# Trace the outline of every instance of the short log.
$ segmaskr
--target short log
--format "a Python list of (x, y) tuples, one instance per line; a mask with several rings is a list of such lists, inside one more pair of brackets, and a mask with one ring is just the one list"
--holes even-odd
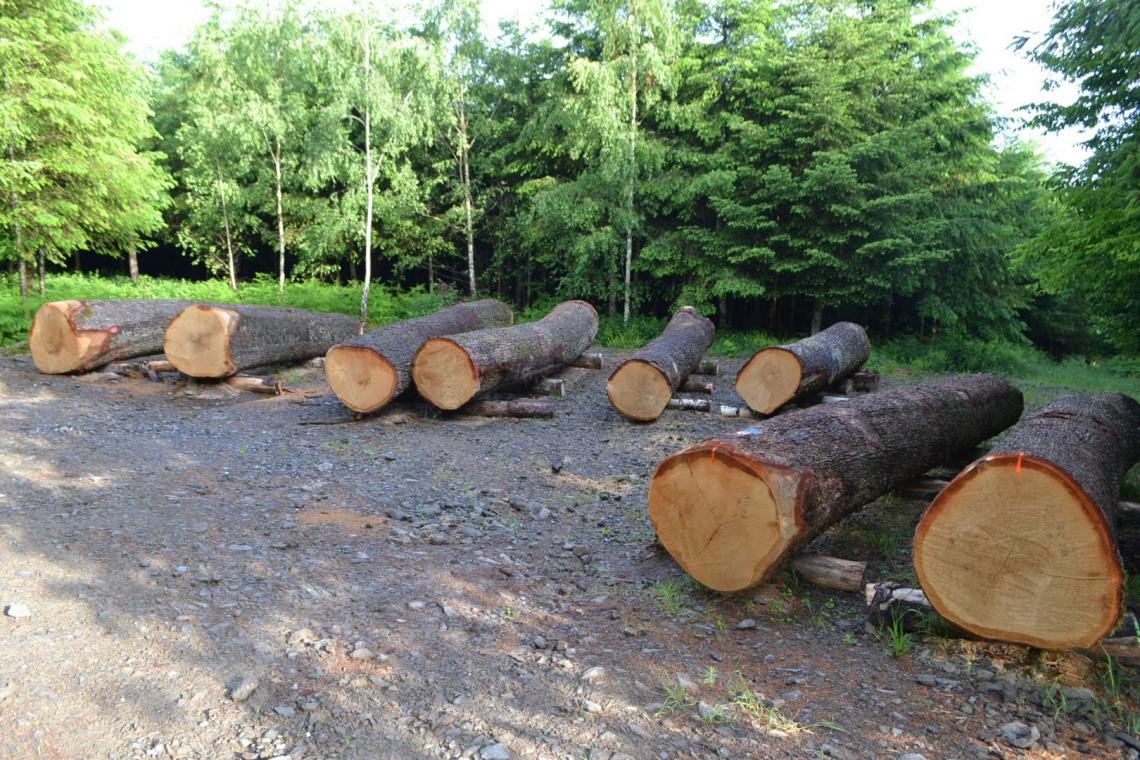
[(866, 562), (848, 560), (819, 554), (804, 553), (796, 556), (791, 560), (791, 566), (799, 576), (808, 582), (821, 587), (848, 592), (859, 591), (863, 586), (863, 581), (866, 568)]
[(516, 399), (512, 400), (477, 400), (466, 405), (459, 410), (461, 414), (486, 417), (539, 418), (552, 418), (555, 414), (555, 405), (548, 400), (530, 399)]

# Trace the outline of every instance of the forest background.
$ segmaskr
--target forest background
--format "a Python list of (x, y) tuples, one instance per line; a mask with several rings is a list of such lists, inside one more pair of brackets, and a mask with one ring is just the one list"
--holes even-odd
[(477, 0), (443, 0), (399, 16), (363, 0), (348, 10), (294, 2), (214, 6), (184, 50), (166, 52), (149, 68), (132, 59), (95, 9), (77, 0), (0, 0), (0, 269), (0, 342), (23, 339), (31, 313), (44, 298), (161, 296), (282, 303), (362, 313), (372, 322), (396, 319), (459, 297), (493, 295), (535, 316), (559, 298), (586, 298), (605, 314), (603, 341), (633, 346), (651, 336), (673, 308), (688, 303), (716, 319), (728, 354), (845, 318), (865, 324), (895, 355), (931, 369), (1001, 369), (1012, 363), (1076, 356), (1136, 377), (1140, 367), (1140, 142), (1136, 120), (1140, 89), (1140, 2), (1081, 0), (1058, 4), (1050, 32), (1022, 53), (1080, 87), (1074, 101), (1034, 108), (1033, 123), (1050, 131), (1076, 125), (1087, 129), (1089, 157), (1081, 166), (1047, 166), (1033, 148), (1012, 139), (985, 96), (985, 78), (968, 73), (977, 51), (954, 40), (954, 17), (938, 14), (926, 0), (792, 2), (732, 0), (554, 0), (545, 30), (504, 22), (496, 36), (485, 35)]

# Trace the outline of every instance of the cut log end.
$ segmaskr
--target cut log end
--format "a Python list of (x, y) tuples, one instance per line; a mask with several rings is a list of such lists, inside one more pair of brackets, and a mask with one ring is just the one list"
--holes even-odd
[(803, 370), (800, 359), (792, 352), (782, 348), (774, 347), (757, 352), (744, 366), (737, 375), (736, 384), (737, 391), (751, 409), (764, 414), (770, 414), (794, 398), (802, 380)]
[(1070, 476), (1046, 460), (1022, 454), (1005, 453), (986, 457), (963, 473), (937, 497), (916, 529), (914, 564), (919, 582), (937, 610), (952, 623), (976, 635), (1050, 649), (1087, 648), (1109, 634), (1121, 615), (1123, 578), (1112, 536), (1098, 507)]
[(240, 318), (237, 313), (228, 309), (199, 305), (193, 305), (180, 312), (167, 327), (164, 339), (164, 351), (169, 361), (180, 371), (192, 377), (203, 378), (223, 378), (235, 373), (239, 368), (233, 361), (230, 349), (230, 339)]
[(649, 515), (660, 541), (687, 573), (707, 587), (724, 592), (739, 591), (760, 583), (784, 554), (794, 534), (796, 504), (800, 496), (800, 474), (789, 470), (758, 464), (722, 445), (695, 447), (669, 457), (659, 467), (651, 483), (649, 495)]
[(417, 352), (413, 361), (412, 373), (416, 388), (425, 399), (440, 409), (449, 410), (458, 409), (472, 399), (479, 390), (479, 376), (477, 368), (466, 350), (449, 338), (435, 338), (425, 342)]
[(665, 409), (672, 395), (672, 390), (668, 379), (659, 369), (648, 362), (639, 360), (631, 360), (622, 364), (609, 379), (607, 386), (607, 393), (612, 404), (621, 414), (635, 421), (652, 421), (657, 419)]
[(84, 307), (78, 300), (45, 303), (36, 313), (29, 337), (29, 346), (34, 363), (39, 371), (48, 374), (58, 374), (86, 370), (93, 359), (103, 353), (111, 335), (104, 330), (78, 330), (71, 316)]
[(396, 394), (398, 372), (389, 360), (371, 348), (351, 345), (336, 345), (327, 352), (324, 365), (326, 379), (334, 393), (345, 406), (358, 413), (369, 413), (377, 410), (389, 403)]

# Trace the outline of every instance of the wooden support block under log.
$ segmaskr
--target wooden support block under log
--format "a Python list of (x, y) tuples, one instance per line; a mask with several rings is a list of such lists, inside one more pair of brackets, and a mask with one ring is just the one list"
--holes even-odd
[(568, 364), (567, 366), (586, 369), (599, 370), (603, 369), (603, 357), (601, 353), (592, 352), (581, 354)]
[(836, 590), (852, 592), (861, 590), (867, 562), (846, 560), (824, 555), (805, 553), (798, 555), (791, 560), (791, 566), (802, 579), (814, 585)]
[(854, 382), (850, 377), (839, 380), (828, 387), (827, 392), (832, 394), (836, 394), (842, 396), (851, 396), (854, 392)]
[(849, 322), (839, 322), (812, 336), (795, 343), (763, 349), (752, 356), (736, 376), (736, 390), (753, 411), (770, 414), (788, 402), (800, 397), (821, 391), (854, 372), (869, 358), (870, 345), (863, 327)]
[(1059, 650), (1093, 646), (1115, 627), (1123, 612), (1124, 571), (1115, 536), (1120, 480), (1140, 458), (1140, 403), (1121, 393), (1060, 397), (1023, 419), (990, 453), (967, 467), (936, 498), (919, 523), (914, 538), (914, 565), (919, 582), (936, 610), (955, 625), (982, 637)]
[(267, 377), (244, 375), (239, 374), (225, 378), (222, 382), (235, 389), (258, 393), (274, 395), (280, 395), (285, 391), (282, 383), (277, 377)]
[(382, 408), (412, 385), (412, 359), (422, 344), (429, 339), (473, 330), (511, 325), (513, 318), (510, 308), (501, 302), (488, 299), (446, 307), (432, 314), (387, 325), (332, 346), (325, 356), (324, 367), (326, 379), (335, 394), (346, 407), (359, 413), (370, 413)]
[(713, 323), (690, 306), (679, 309), (658, 337), (637, 351), (611, 374), (607, 384), (607, 394), (613, 407), (630, 420), (645, 422), (656, 420), (666, 408), (672, 394), (698, 366), (704, 353), (716, 336)]
[(231, 304), (223, 305), (194, 304), (184, 309), (167, 326), (162, 350), (177, 369), (189, 376), (199, 378), (223, 378), (246, 368), (279, 363), (297, 363), (324, 354), (330, 347), (357, 334), (360, 324), (355, 318), (342, 314), (314, 312), (299, 309)]
[(705, 359), (700, 361), (694, 374), (704, 375), (719, 376), (719, 363), (717, 360)]
[(460, 409), (459, 413), (467, 415), (487, 417), (541, 418), (552, 418), (555, 414), (555, 405), (547, 400), (525, 399), (513, 400), (484, 400), (471, 402)]
[(708, 399), (674, 398), (670, 398), (666, 405), (669, 409), (707, 412), (714, 410), (714, 405), (712, 401)]
[(417, 351), (413, 360), (412, 373), (417, 390), (426, 400), (443, 410), (458, 409), (480, 393), (504, 387), (517, 387), (558, 371), (579, 356), (593, 341), (598, 331), (598, 317), (593, 306), (583, 301), (569, 301), (556, 305), (542, 320), (517, 326), (477, 330), (428, 340)]
[(654, 473), (649, 490), (649, 515), (663, 545), (685, 570), (699, 582), (718, 591), (738, 591), (762, 582), (774, 567), (834, 523), (900, 484), (929, 470), (951, 452), (973, 446), (1015, 423), (1022, 409), (1022, 393), (1008, 381), (993, 375), (970, 375), (899, 387), (887, 392), (859, 396), (843, 404), (823, 405), (766, 419), (741, 432), (702, 443), (666, 458)]
[(565, 398), (565, 385), (563, 380), (559, 378), (542, 378), (535, 383), (533, 390), (535, 393), (547, 396), (559, 398)]
[(878, 372), (866, 370), (861, 370), (854, 373), (850, 378), (854, 391), (862, 393), (874, 392), (878, 390), (880, 383), (880, 376)]
[(691, 376), (682, 382), (678, 389), (680, 392), (689, 393), (696, 393), (710, 395), (714, 392), (714, 383), (710, 381), (704, 381), (696, 380)]
[(161, 353), (163, 349), (163, 336), (168, 324), (190, 302), (170, 300), (79, 301), (53, 301), (42, 305), (36, 313), (29, 337), (29, 347), (34, 363), (40, 372), (54, 374), (88, 371), (113, 361)]

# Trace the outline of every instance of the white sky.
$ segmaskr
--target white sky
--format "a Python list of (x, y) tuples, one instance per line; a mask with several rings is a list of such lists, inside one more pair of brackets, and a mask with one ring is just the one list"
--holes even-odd
[[(958, 27), (959, 40), (976, 44), (980, 52), (973, 74), (988, 74), (991, 81), (988, 95), (998, 114), (1013, 119), (1011, 128), (1020, 126), (1026, 116), (1017, 109), (1030, 103), (1050, 98), (1063, 102), (1076, 96), (1076, 87), (1066, 86), (1046, 94), (1041, 89), (1047, 73), (1009, 48), (1015, 36), (1024, 34), (1039, 41), (1051, 22), (1052, 10), (1050, 0), (935, 0), (935, 8), (942, 12), (961, 11)], [(184, 46), (194, 28), (208, 16), (203, 0), (92, 0), (106, 6), (109, 25), (123, 33), (128, 39), (127, 48), (143, 60), (153, 60), (162, 50)], [(1022, 129), (1014, 131), (1018, 137), (1036, 144), (1049, 161), (1079, 164), (1087, 154), (1081, 144), (1081, 135), (1074, 130), (1058, 134), (1047, 134)], [(524, 26), (538, 19), (545, 4), (537, 0), (483, 0), (484, 18), (488, 33), (494, 34), (501, 19), (518, 19)]]

